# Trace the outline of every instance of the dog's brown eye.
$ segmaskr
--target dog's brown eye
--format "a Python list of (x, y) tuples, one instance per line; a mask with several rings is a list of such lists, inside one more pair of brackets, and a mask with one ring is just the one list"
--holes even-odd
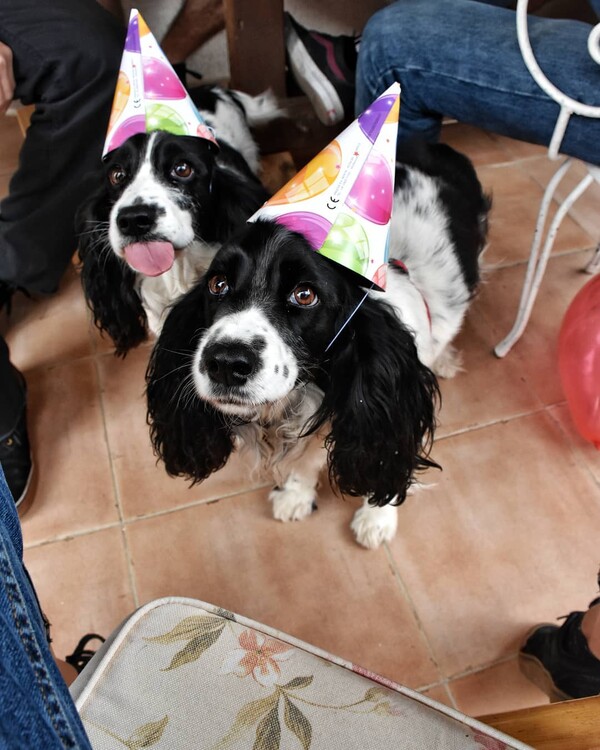
[(177, 163), (173, 167), (172, 172), (172, 176), (181, 179), (189, 179), (193, 175), (194, 169), (186, 162), (182, 161)]
[(319, 299), (313, 288), (307, 284), (299, 284), (293, 291), (289, 299), (290, 303), (300, 306), (310, 307), (315, 305), (318, 303)]
[(119, 165), (115, 165), (109, 172), (108, 177), (110, 182), (113, 186), (117, 186), (123, 183), (127, 176), (126, 170)]
[(215, 275), (209, 279), (208, 286), (210, 293), (216, 296), (223, 296), (228, 293), (229, 287), (226, 276), (222, 275)]

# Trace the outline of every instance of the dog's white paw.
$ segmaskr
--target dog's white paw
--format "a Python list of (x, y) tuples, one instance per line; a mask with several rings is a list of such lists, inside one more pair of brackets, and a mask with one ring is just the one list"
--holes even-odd
[(447, 379), (453, 378), (457, 374), (463, 370), (462, 361), (462, 353), (452, 345), (448, 345), (437, 358), (432, 367), (433, 372), (439, 377)]
[(368, 549), (375, 549), (385, 542), (391, 541), (395, 535), (397, 528), (397, 506), (372, 507), (364, 504), (355, 514), (351, 523), (351, 528), (359, 544)]
[(269, 498), (273, 505), (273, 515), (275, 519), (285, 522), (302, 520), (307, 517), (312, 513), (316, 499), (314, 488), (300, 486), (290, 487), (276, 488), (270, 492)]

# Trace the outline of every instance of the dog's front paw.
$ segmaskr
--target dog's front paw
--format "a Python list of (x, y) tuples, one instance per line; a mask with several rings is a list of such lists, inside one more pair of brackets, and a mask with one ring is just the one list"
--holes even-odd
[(310, 515), (316, 506), (316, 500), (314, 488), (308, 487), (297, 486), (292, 488), (287, 487), (277, 488), (271, 491), (269, 498), (273, 505), (273, 515), (275, 519), (284, 522), (302, 520)]
[(392, 541), (397, 529), (397, 508), (393, 506), (373, 507), (365, 504), (355, 514), (351, 523), (351, 528), (359, 544), (368, 549), (377, 549), (383, 542)]
[(462, 353), (452, 345), (448, 345), (441, 353), (433, 364), (432, 369), (436, 376), (446, 379), (450, 379), (463, 370), (462, 361)]

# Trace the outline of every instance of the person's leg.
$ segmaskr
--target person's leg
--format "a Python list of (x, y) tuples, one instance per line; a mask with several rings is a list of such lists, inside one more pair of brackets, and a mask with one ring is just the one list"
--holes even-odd
[(99, 162), (121, 57), (125, 31), (114, 17), (94, 0), (57, 0), (41, 4), (33, 0), (2, 0), (0, 7), (0, 40), (12, 49), (16, 84), (15, 96), (25, 104), (36, 104), (20, 155), (19, 167), (9, 185), (9, 194), (0, 205), (0, 280), (35, 293), (54, 293), (67, 264), (75, 251), (74, 212), (88, 190), (94, 188), (88, 174)]
[(18, 517), (0, 467), (0, 746), (8, 748), (43, 748), (47, 750), (70, 748), (89, 750), (90, 745), (66, 685), (52, 656), (48, 643), (45, 623), (34, 590), (22, 562), (23, 546)]
[[(99, 162), (121, 57), (125, 32), (116, 20), (94, 0), (57, 0), (41, 4), (33, 0), (2, 0), (0, 7), (0, 41), (12, 48), (16, 99), (36, 106), (20, 155), (19, 166), (10, 183), (8, 196), (0, 204), (0, 305), (9, 303), (11, 291), (18, 287), (37, 293), (53, 293), (75, 249), (74, 215), (77, 207), (94, 184), (88, 174)], [(7, 478), (17, 503), (23, 499), (31, 476), (31, 464), (26, 426), (23, 378), (10, 364), (4, 340), (0, 344), (0, 460), (4, 462)]]
[[(401, 0), (375, 13), (363, 31), (358, 61), (356, 111), (361, 112), (381, 93), (397, 80), (402, 85), (399, 140), (419, 135), (431, 140), (438, 140), (443, 115), (497, 133), (539, 144), (549, 144), (560, 107), (542, 92), (525, 66), (517, 42), (515, 13), (508, 9), (470, 0)], [(538, 61), (549, 79), (570, 96), (591, 105), (600, 105), (600, 69), (587, 52), (587, 39), (592, 27), (582, 22), (529, 17), (529, 28), (532, 45)], [(561, 150), (565, 153), (600, 165), (600, 120), (572, 116)]]

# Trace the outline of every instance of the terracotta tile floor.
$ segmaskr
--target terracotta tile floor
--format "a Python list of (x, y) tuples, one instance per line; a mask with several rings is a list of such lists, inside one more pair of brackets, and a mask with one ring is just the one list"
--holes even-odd
[[(29, 383), (31, 435), (37, 470), (32, 506), (23, 518), (26, 560), (53, 626), (57, 654), (67, 653), (85, 631), (107, 633), (134, 608), (160, 595), (182, 595), (200, 598), (279, 628), (475, 715), (547, 702), (545, 696), (520, 676), (515, 659), (521, 637), (530, 626), (585, 606), (595, 593), (600, 523), (600, 454), (580, 438), (571, 422), (557, 376), (556, 339), (562, 317), (575, 292), (590, 278), (580, 273), (600, 235), (600, 190), (589, 190), (563, 222), (533, 316), (523, 339), (505, 360), (495, 359), (491, 350), (512, 325), (540, 197), (552, 169), (542, 150), (459, 125), (449, 125), (444, 139), (472, 156), (484, 185), (494, 194), (487, 279), (460, 336), (466, 371), (441, 385), (444, 399), (435, 457), (445, 469), (428, 478), (435, 486), (409, 499), (401, 510), (398, 537), (383, 549), (369, 553), (355, 545), (348, 526), (356, 504), (323, 489), (318, 512), (304, 523), (284, 525), (271, 520), (266, 488), (249, 482), (244, 464), (237, 458), (199, 487), (169, 478), (152, 454), (145, 419), (143, 376), (150, 346), (143, 346), (121, 361), (90, 325), (75, 269), (70, 269), (57, 296), (36, 302), (17, 297), (11, 319), (1, 318), (16, 364), (25, 371)], [(15, 119), (0, 118), (0, 189), (6, 191), (21, 141)], [(268, 181), (273, 190), (290, 176), (290, 160), (281, 156), (268, 158)]]

